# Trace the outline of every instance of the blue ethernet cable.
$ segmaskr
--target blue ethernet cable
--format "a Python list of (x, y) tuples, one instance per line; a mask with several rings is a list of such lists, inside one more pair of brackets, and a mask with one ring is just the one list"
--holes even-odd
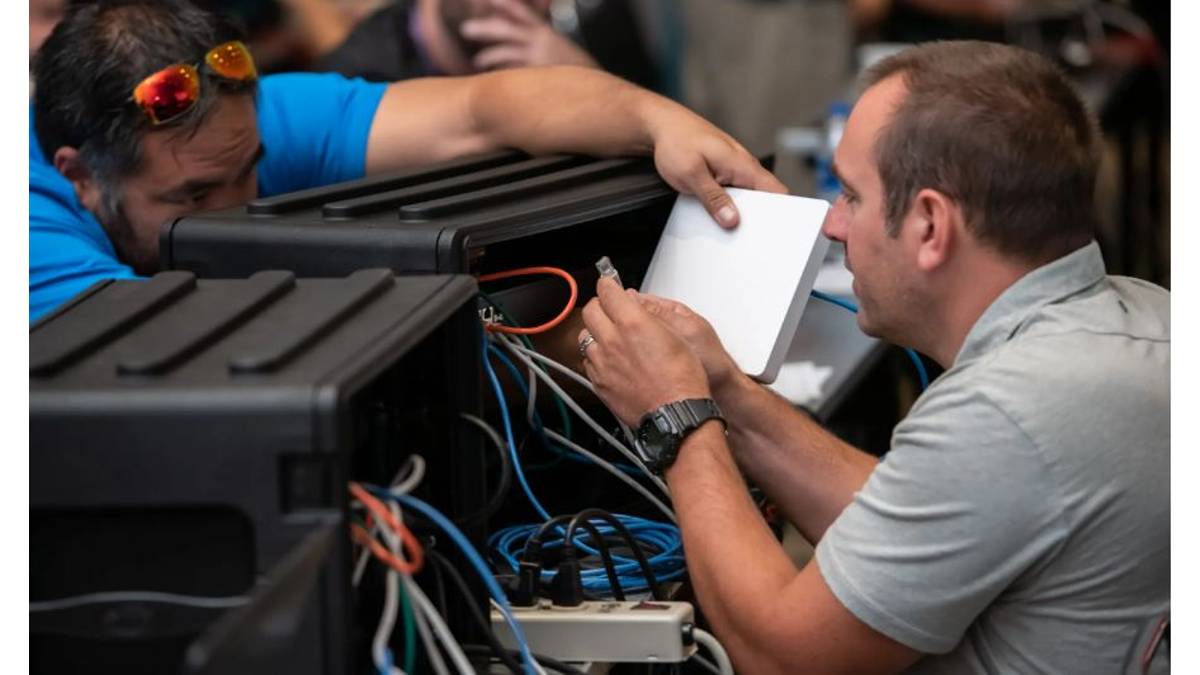
[(490, 354), (497, 354), (504, 358), (502, 353), (484, 337), (482, 341), (483, 345), (482, 359), (484, 368), (497, 399), (514, 471), (522, 488), (531, 504), (543, 520), (550, 520), (551, 517), (534, 495), (526, 479), (518, 456), (507, 403), (501, 386), (489, 358)]
[[(917, 372), (921, 390), (923, 391), (929, 386), (929, 380), (927, 372), (923, 362), (918, 354), (913, 349), (905, 347), (905, 351), (914, 365)], [(836, 305), (853, 313), (858, 313), (858, 307), (853, 303), (847, 300), (830, 295), (814, 289), (810, 292), (811, 296), (826, 302)]]
[(491, 573), (486, 563), (462, 532), (446, 517), (430, 505), (419, 499), (409, 495), (397, 494), (376, 486), (363, 485), (366, 489), (379, 497), (397, 501), (405, 508), (416, 511), (432, 521), (452, 539), (475, 569), (509, 626), (518, 644), (527, 675), (535, 675), (538, 671), (523, 631), (513, 615), (511, 607), (506, 596)]

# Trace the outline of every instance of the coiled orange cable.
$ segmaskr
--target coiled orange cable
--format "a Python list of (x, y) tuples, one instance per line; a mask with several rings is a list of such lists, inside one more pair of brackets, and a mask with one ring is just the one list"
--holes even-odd
[(574, 308), (578, 298), (578, 289), (575, 279), (567, 272), (560, 268), (545, 266), (535, 266), (488, 274), (478, 277), (479, 283), (500, 280), (520, 276), (526, 276), (540, 274), (548, 274), (558, 276), (566, 281), (570, 290), (570, 296), (566, 306), (555, 318), (541, 325), (532, 327), (517, 327), (494, 324), (488, 324), (487, 329), (494, 332), (522, 335), (530, 335), (542, 333), (550, 330), (562, 323)]

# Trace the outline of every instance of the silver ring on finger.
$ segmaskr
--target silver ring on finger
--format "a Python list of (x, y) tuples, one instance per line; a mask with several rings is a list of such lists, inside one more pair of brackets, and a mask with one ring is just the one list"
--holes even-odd
[(589, 333), (579, 342), (578, 350), (581, 357), (582, 358), (586, 359), (587, 355), (587, 350), (596, 340), (594, 336)]

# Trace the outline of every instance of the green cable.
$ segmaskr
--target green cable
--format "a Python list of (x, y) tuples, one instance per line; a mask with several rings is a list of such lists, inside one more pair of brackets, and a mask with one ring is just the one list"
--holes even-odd
[(415, 625), (411, 607), (404, 583), (402, 581), (399, 585), (402, 618), (404, 630), (404, 643), (405, 647), (403, 667), (405, 673), (414, 673), (418, 646), (415, 634)]
[[(412, 611), (403, 580), (398, 580), (398, 588), (404, 632), (405, 648), (403, 668), (405, 673), (413, 673), (419, 644), (415, 635), (415, 626)], [(358, 523), (364, 530), (369, 530), (367, 522), (356, 514), (351, 514), (351, 522)]]

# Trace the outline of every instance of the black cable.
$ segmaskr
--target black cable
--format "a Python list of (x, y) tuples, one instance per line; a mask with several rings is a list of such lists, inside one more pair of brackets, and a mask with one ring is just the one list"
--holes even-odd
[(599, 533), (598, 529), (585, 518), (581, 522), (578, 514), (570, 522), (564, 542), (564, 550), (568, 547), (574, 548), (572, 535), (576, 526), (582, 527), (588, 532), (597, 548), (614, 596), (617, 600), (622, 601), (626, 599), (610, 552), (605, 538)]
[(502, 439), (496, 430), (482, 420), (473, 416), (467, 417), (465, 413), (460, 415), (460, 419), (482, 433), (491, 442), (501, 463), (499, 481), (496, 488), (488, 502), (482, 509), (462, 517), (454, 519), (457, 524), (469, 526), (485, 521), (497, 512), (503, 504), (511, 487), (513, 474), (511, 459)]
[(589, 508), (578, 513), (568, 526), (567, 535), (569, 541), (576, 522), (582, 520), (586, 520), (594, 517), (602, 519), (606, 522), (623, 537), (629, 546), (641, 569), (649, 587), (653, 598), (657, 600), (665, 600), (655, 575), (639, 543), (619, 520), (608, 512), (597, 508)]
[[(594, 526), (585, 521), (580, 526), (584, 527), (594, 541), (597, 548), (615, 597), (619, 600), (626, 600), (624, 595), (612, 556), (605, 539)], [(561, 529), (564, 523), (574, 522), (572, 514), (556, 516), (542, 524), (535, 534), (527, 542), (522, 555), (522, 562), (536, 563), (540, 566), (541, 543), (549, 534), (551, 529), (557, 528)], [(564, 548), (569, 545), (567, 540), (564, 540)], [(568, 532), (574, 531), (568, 528)]]
[(476, 622), (488, 644), (491, 650), (503, 664), (515, 673), (524, 673), (524, 668), (519, 659), (502, 645), (495, 636), (489, 618), (484, 613), (467, 583), (463, 577), (444, 555), (432, 548), (426, 548), (425, 553), (426, 557), (434, 562), (436, 566), (440, 568), (457, 588), (469, 608), (469, 612)]
[[(466, 418), (467, 413), (460, 413), (460, 420), (467, 423), (492, 441), (491, 445), (496, 448), (501, 463), (499, 481), (494, 492), (485, 506), (467, 515), (450, 517), (454, 523), (465, 529), (471, 528), (485, 522), (501, 508), (511, 487), (513, 472), (509, 455), (503, 441), (495, 430), (483, 420), (473, 416), (477, 422)], [(435, 529), (435, 524), (420, 515), (414, 513), (405, 515), (407, 523), (414, 527), (425, 529)]]
[[(585, 672), (575, 667), (557, 660), (550, 657), (538, 654), (532, 654), (534, 660), (544, 667), (553, 671), (570, 675), (586, 675)], [(483, 654), (489, 652), (489, 648), (483, 645), (470, 645), (464, 644), (462, 646), (466, 654)], [(504, 650), (511, 656), (517, 656), (519, 652), (512, 650)], [(523, 672), (521, 669), (513, 672)]]
[[(430, 600), (434, 603), (437, 610), (442, 616), (449, 616), (443, 573), (443, 568), (438, 566), (427, 566), (433, 578), (435, 592), (434, 597)], [(427, 551), (432, 549), (432, 542), (423, 541), (423, 549)]]

